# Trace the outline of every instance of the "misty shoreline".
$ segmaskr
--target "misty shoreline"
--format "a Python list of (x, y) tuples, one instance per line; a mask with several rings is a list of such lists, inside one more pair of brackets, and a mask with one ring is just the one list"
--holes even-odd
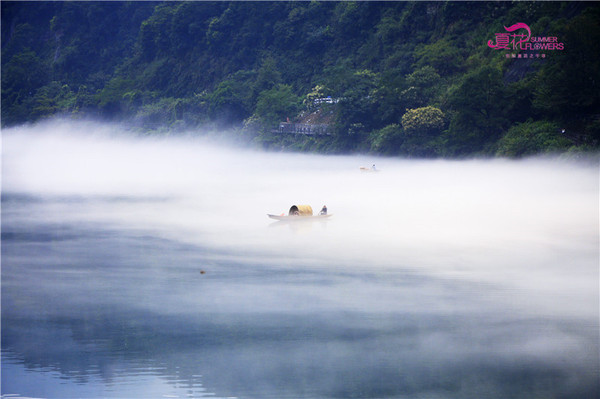
[(331, 156), (370, 156), (375, 161), (389, 159), (420, 161), (436, 161), (445, 160), (449, 161), (498, 160), (525, 161), (531, 159), (566, 160), (600, 165), (600, 150), (591, 150), (579, 149), (574, 151), (554, 152), (544, 152), (513, 157), (507, 156), (483, 154), (474, 154), (459, 156), (434, 156), (424, 157), (400, 155), (384, 155), (367, 151), (356, 150), (343, 152), (311, 148), (307, 149), (298, 148), (295, 144), (276, 146), (269, 146), (259, 140), (256, 132), (249, 131), (242, 128), (220, 128), (213, 124), (206, 127), (175, 128), (163, 127), (152, 129), (141, 127), (127, 120), (114, 121), (101, 118), (75, 118), (67, 116), (59, 117), (54, 116), (46, 119), (3, 128), (0, 132), (12, 134), (25, 130), (65, 127), (74, 134), (80, 134), (84, 136), (90, 133), (111, 138), (130, 139), (166, 140), (173, 139), (203, 140), (211, 144), (235, 148), (243, 148), (256, 151), (264, 151), (272, 153), (309, 154)]

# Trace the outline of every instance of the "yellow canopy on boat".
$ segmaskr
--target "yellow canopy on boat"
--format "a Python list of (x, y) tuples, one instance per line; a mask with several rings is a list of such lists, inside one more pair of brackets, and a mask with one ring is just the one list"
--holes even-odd
[(309, 205), (293, 205), (290, 209), (288, 214), (291, 215), (307, 216), (311, 216), (313, 215), (313, 211), (311, 206)]

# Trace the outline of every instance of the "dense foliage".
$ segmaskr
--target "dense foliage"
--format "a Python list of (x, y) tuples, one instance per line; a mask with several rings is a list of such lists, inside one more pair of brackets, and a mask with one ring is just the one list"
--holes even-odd
[[(421, 156), (462, 156), (480, 154), (519, 156), (542, 152), (597, 149), (600, 141), (600, 8), (597, 3), (519, 2), (156, 2), (7, 2), (2, 2), (2, 125), (8, 126), (56, 115), (80, 116), (127, 120), (146, 131), (207, 126), (227, 127), (266, 146), (335, 152), (364, 151), (390, 155)], [(547, 51), (547, 58), (514, 59), (486, 45), (503, 27), (526, 21), (535, 36), (557, 36), (564, 45), (564, 51)], [(278, 135), (271, 131), (281, 120), (300, 120), (311, 114), (330, 115), (331, 134), (326, 136)], [(336, 102), (316, 105), (315, 99), (330, 97)]]

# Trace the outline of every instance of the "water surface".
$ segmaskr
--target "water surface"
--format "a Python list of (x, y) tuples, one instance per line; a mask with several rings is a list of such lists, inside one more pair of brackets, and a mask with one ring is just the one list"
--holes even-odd
[[(3, 131), (2, 214), (2, 395), (44, 398), (238, 397), (243, 398), (591, 398), (600, 395), (598, 345), (598, 166), (596, 162), (553, 159), (524, 160), (419, 161), (359, 156), (321, 156), (261, 152), (189, 137), (135, 138), (116, 125), (53, 122)], [(325, 222), (293, 224), (271, 221), (265, 214), (286, 212), (291, 204), (310, 204), (316, 210), (326, 203), (333, 216)], [(380, 173), (361, 173), (358, 167), (376, 163)]]

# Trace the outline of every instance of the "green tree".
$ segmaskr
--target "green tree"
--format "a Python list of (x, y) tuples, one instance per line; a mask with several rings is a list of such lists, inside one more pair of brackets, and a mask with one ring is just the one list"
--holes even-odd
[(254, 89), (257, 94), (261, 92), (272, 88), (276, 85), (280, 83), (282, 78), (280, 72), (278, 71), (275, 59), (272, 57), (266, 57), (262, 62), (261, 66), (258, 70), (256, 78), (254, 85)]
[(251, 112), (248, 107), (248, 88), (241, 82), (235, 79), (229, 79), (221, 82), (208, 97), (208, 111), (210, 117), (222, 123), (229, 124), (239, 123), (249, 116)]
[(315, 100), (322, 98), (324, 98), (328, 95), (329, 91), (324, 85), (317, 85), (306, 95), (304, 101), (303, 99), (303, 104), (308, 110), (312, 110), (318, 107), (315, 103)]
[(255, 115), (261, 119), (265, 126), (273, 127), (279, 122), (289, 117), (292, 118), (297, 114), (301, 106), (301, 101), (299, 97), (293, 93), (291, 86), (280, 84), (275, 87), (264, 91), (259, 94), (255, 111)]
[(426, 105), (433, 98), (437, 91), (440, 83), (440, 76), (432, 66), (424, 66), (407, 75), (405, 81), (407, 88), (400, 93), (407, 107), (420, 107)]
[(405, 140), (405, 134), (402, 128), (399, 124), (392, 124), (380, 129), (373, 131), (370, 135), (371, 151), (385, 155), (396, 155), (400, 150), (401, 146)]
[(141, 24), (139, 33), (138, 44), (142, 56), (145, 60), (149, 61), (158, 57), (162, 57), (169, 54), (172, 43), (169, 36), (169, 23), (176, 11), (175, 4), (163, 3), (155, 6), (153, 14)]
[(115, 77), (108, 82), (102, 91), (99, 92), (97, 96), (99, 107), (106, 116), (114, 116), (124, 109), (124, 96), (128, 91), (129, 93), (135, 84), (132, 80), (121, 77)]
[[(593, 3), (519, 2), (515, 3), (355, 2), (276, 2), (260, 4), (249, 2), (5, 2), (0, 2), (2, 23), (2, 123), (10, 125), (57, 113), (99, 113), (112, 118), (132, 117), (144, 124), (214, 123), (219, 121), (241, 126), (244, 120), (254, 126), (258, 120), (270, 124), (287, 117), (294, 118), (297, 96), (306, 95), (306, 102), (329, 94), (340, 101), (327, 109), (328, 118), (335, 118), (334, 135), (327, 137), (327, 145), (312, 146), (337, 151), (367, 150), (415, 156), (483, 154), (495, 154), (497, 141), (513, 126), (530, 118), (553, 121), (566, 129), (578, 144), (598, 145), (600, 138), (597, 110), (600, 106), (600, 50), (600, 9)], [(534, 33), (556, 35), (566, 48), (539, 60), (509, 60), (484, 45), (495, 33), (502, 30), (502, 21), (514, 21), (524, 15)], [(428, 106), (441, 107), (449, 124), (447, 131), (431, 127), (432, 134), (419, 134), (400, 126), (407, 109), (415, 110)], [(298, 137), (288, 136), (285, 145), (293, 146)]]
[(564, 44), (564, 51), (554, 51), (547, 59), (540, 71), (536, 76), (533, 103), (534, 108), (540, 112), (545, 118), (558, 121), (570, 131), (575, 132), (583, 141), (597, 146), (600, 141), (600, 129), (598, 129), (597, 115), (600, 108), (600, 7), (590, 7), (566, 24), (564, 28), (564, 35), (558, 36)]
[(343, 93), (337, 106), (336, 125), (336, 134), (339, 145), (345, 149), (355, 148), (368, 138), (368, 133), (376, 127), (377, 92), (377, 88), (379, 84), (379, 74), (373, 72), (369, 70), (359, 70), (350, 75), (347, 88)]
[(511, 127), (505, 135), (499, 140), (496, 155), (516, 158), (531, 155), (542, 153), (563, 152), (569, 149), (573, 144), (570, 140), (564, 137), (555, 123), (544, 121), (528, 121)]
[(440, 144), (442, 130), (445, 124), (445, 114), (438, 108), (431, 106), (428, 106), (419, 108), (407, 110), (402, 117), (402, 135), (396, 134), (396, 140), (399, 144), (396, 151), (400, 154), (408, 156), (425, 157), (431, 157), (440, 155), (441, 151)]
[(76, 99), (75, 95), (71, 90), (68, 85), (62, 85), (58, 82), (51, 82), (50, 84), (43, 87), (38, 90), (33, 98), (33, 107), (30, 115), (35, 119), (46, 117), (57, 113), (66, 112), (70, 112), (74, 110), (75, 103)]
[(445, 75), (453, 74), (461, 70), (464, 64), (461, 52), (450, 40), (443, 38), (431, 44), (423, 45), (416, 48), (414, 52), (415, 62), (415, 67), (420, 68), (426, 66), (431, 66)]
[(48, 66), (43, 61), (35, 52), (27, 48), (21, 52), (12, 56), (8, 62), (2, 66), (2, 115), (3, 123), (18, 123), (27, 121), (30, 117), (34, 117), (31, 113), (30, 103), (37, 90), (47, 83), (50, 75)]
[(407, 135), (412, 135), (431, 136), (439, 134), (445, 123), (445, 115), (440, 109), (430, 106), (414, 109), (410, 109), (402, 116), (402, 126)]
[(506, 108), (510, 101), (502, 81), (502, 73), (500, 69), (487, 65), (478, 68), (464, 76), (459, 83), (450, 89), (447, 102), (450, 112), (450, 123), (448, 135), (448, 144), (450, 153), (454, 155), (461, 155), (479, 152), (490, 151), (508, 123), (505, 113)]
[(406, 102), (401, 94), (405, 87), (405, 82), (404, 75), (399, 69), (391, 69), (383, 72), (376, 91), (377, 112), (378, 118), (382, 126), (385, 126), (399, 123), (401, 117), (408, 107)]

